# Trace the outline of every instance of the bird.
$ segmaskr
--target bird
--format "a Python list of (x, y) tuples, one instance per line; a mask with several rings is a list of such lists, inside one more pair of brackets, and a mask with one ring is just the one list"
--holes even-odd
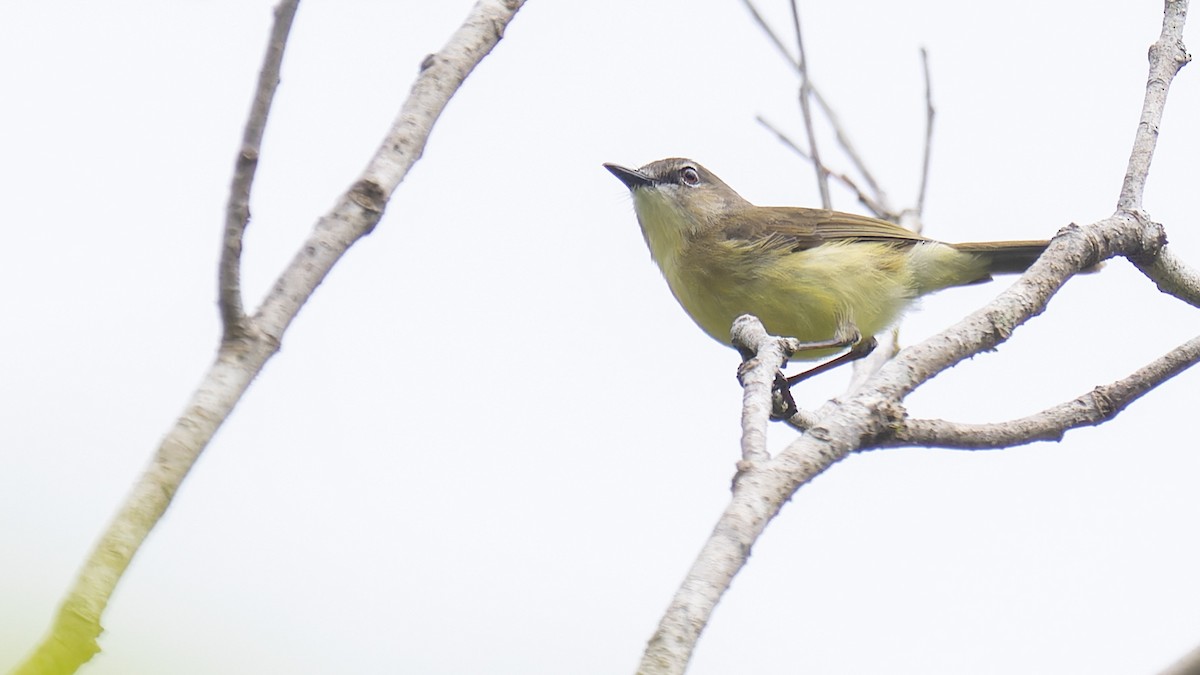
[(803, 344), (790, 358), (797, 360), (821, 360), (850, 347), (848, 352), (827, 363), (787, 379), (789, 386), (831, 367), (866, 356), (876, 345), (875, 335), (893, 325), (917, 298), (948, 288), (987, 282), (994, 274), (1021, 273), (1047, 248), (1048, 240), (996, 241), (949, 244), (928, 238), (891, 222), (866, 216), (818, 208), (757, 206), (747, 201), (712, 172), (690, 158), (666, 158), (634, 169), (611, 163), (602, 165), (628, 187), (643, 237), (676, 300), (699, 327), (718, 342), (732, 346), (730, 332), (734, 319), (743, 314), (755, 315), (771, 334), (794, 338)]

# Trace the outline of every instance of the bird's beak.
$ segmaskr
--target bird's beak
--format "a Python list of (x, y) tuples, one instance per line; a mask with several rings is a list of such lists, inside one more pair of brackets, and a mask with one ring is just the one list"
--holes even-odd
[(631, 190), (641, 187), (648, 187), (655, 183), (654, 179), (642, 172), (615, 164), (609, 163), (605, 163), (602, 165), (627, 186)]

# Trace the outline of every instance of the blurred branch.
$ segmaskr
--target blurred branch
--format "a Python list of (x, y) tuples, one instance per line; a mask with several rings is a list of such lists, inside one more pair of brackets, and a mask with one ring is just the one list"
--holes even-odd
[[(222, 339), (217, 358), (83, 566), (59, 610), (50, 632), (12, 675), (55, 675), (74, 672), (99, 651), (100, 619), (115, 588), (143, 541), (164, 513), (192, 466), (268, 360), (278, 351), (282, 334), (331, 268), (355, 242), (376, 227), (388, 199), (421, 154), (433, 124), (466, 77), (500, 40), (504, 29), (523, 4), (523, 0), (480, 0), (442, 50), (426, 58), (396, 121), (358, 181), (315, 226), (289, 266), (283, 272), (240, 340)], [(236, 286), (227, 285), (230, 274), (236, 282), (236, 258), (239, 252), (225, 249), (222, 254), (222, 315), (226, 320), (241, 313)], [(283, 45), (269, 47), (260, 81), (271, 82)], [(239, 161), (233, 192), (248, 190), (252, 169)], [(244, 221), (235, 218), (226, 224), (226, 247), (235, 235), (239, 250)], [(247, 134), (256, 144), (261, 137), (260, 120), (249, 121)], [(251, 114), (266, 114), (268, 101), (258, 101), (259, 91)], [(279, 10), (272, 40), (281, 35), (279, 23), (290, 12)], [(294, 6), (297, 0), (286, 0), (281, 7)]]
[(1200, 675), (1200, 646), (1198, 646), (1159, 673), (1159, 675)]
[[(895, 213), (888, 203), (886, 195), (865, 164), (850, 140), (839, 118), (821, 92), (807, 75), (807, 69), (801, 70), (801, 62), (791, 55), (779, 36), (760, 14), (751, 0), (742, 0), (756, 23), (777, 49), (779, 53), (797, 73), (808, 82), (808, 88), (812, 97), (821, 109), (834, 131), (836, 139), (857, 171), (861, 174), (868, 187), (874, 194), (869, 201), (880, 206), (878, 213)], [(799, 149), (795, 144), (790, 144), (804, 157), (812, 161), (812, 155)]]
[(751, 0), (741, 0), (747, 8), (755, 21), (768, 37), (781, 55), (791, 66), (799, 72), (800, 65), (798, 60), (790, 54), (783, 42), (761, 15)]
[(799, 93), (799, 100), (813, 165), (816, 172), (817, 182), (823, 208), (832, 209), (828, 183), (828, 174), (821, 160), (819, 149), (815, 133), (810, 103), (811, 91), (811, 84), (808, 74), (808, 61), (806, 56), (796, 0), (791, 0), (790, 4), (792, 15), (796, 42), (799, 56), (798, 65), (801, 81)]
[[(855, 193), (858, 200), (877, 217), (890, 220), (898, 218), (898, 214), (889, 213), (869, 195), (865, 193), (855, 181), (844, 173), (831, 170), (825, 166), (825, 173), (839, 181), (846, 187)], [(759, 123), (770, 131), (782, 142), (804, 159), (811, 162), (816, 162), (811, 155), (803, 149), (781, 130), (760, 115), (755, 118)]]
[(885, 211), (894, 212), (884, 191), (851, 141), (839, 117), (825, 98), (818, 90), (813, 89), (814, 98), (822, 110), (834, 131), (836, 139), (856, 170), (861, 174), (869, 189), (874, 192), (874, 200), (882, 206)]
[(284, 0), (274, 10), (275, 17), (263, 65), (260, 71), (251, 110), (245, 125), (241, 147), (238, 153), (226, 211), (226, 222), (218, 270), (219, 278), (218, 302), (223, 325), (223, 340), (229, 341), (241, 338), (248, 329), (244, 312), (240, 284), (240, 267), (243, 237), (250, 218), (249, 208), (250, 194), (257, 167), (262, 140), (274, 95), (278, 85), (284, 51), (299, 0)]
[(930, 168), (931, 152), (935, 114), (935, 110), (932, 99), (931, 80), (927, 51), (923, 46), (920, 51), (925, 85), (926, 117), (926, 129), (921, 178), (917, 201), (916, 211), (919, 217), (923, 217)]
[(1099, 387), (1070, 401), (1052, 407), (1030, 416), (999, 423), (968, 424), (926, 419), (908, 419), (897, 425), (882, 439), (875, 442), (874, 447), (903, 447), (920, 446), (965, 449), (998, 449), (1039, 441), (1061, 440), (1066, 431), (1084, 426), (1096, 426), (1114, 418), (1135, 400), (1200, 361), (1200, 336), (1185, 343), (1121, 380)]

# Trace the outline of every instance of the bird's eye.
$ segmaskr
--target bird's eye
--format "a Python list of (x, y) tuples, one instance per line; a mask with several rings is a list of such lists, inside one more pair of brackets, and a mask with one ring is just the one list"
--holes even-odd
[(700, 177), (697, 170), (693, 167), (687, 166), (680, 170), (680, 177), (683, 183), (689, 186), (696, 186), (700, 184)]

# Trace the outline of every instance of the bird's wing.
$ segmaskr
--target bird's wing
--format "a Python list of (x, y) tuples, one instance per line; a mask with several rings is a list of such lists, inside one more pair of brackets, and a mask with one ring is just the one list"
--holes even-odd
[(766, 248), (800, 251), (837, 241), (871, 241), (906, 247), (929, 239), (893, 223), (865, 216), (828, 210), (791, 207), (752, 207), (748, 210), (732, 213), (723, 229), (727, 238)]

